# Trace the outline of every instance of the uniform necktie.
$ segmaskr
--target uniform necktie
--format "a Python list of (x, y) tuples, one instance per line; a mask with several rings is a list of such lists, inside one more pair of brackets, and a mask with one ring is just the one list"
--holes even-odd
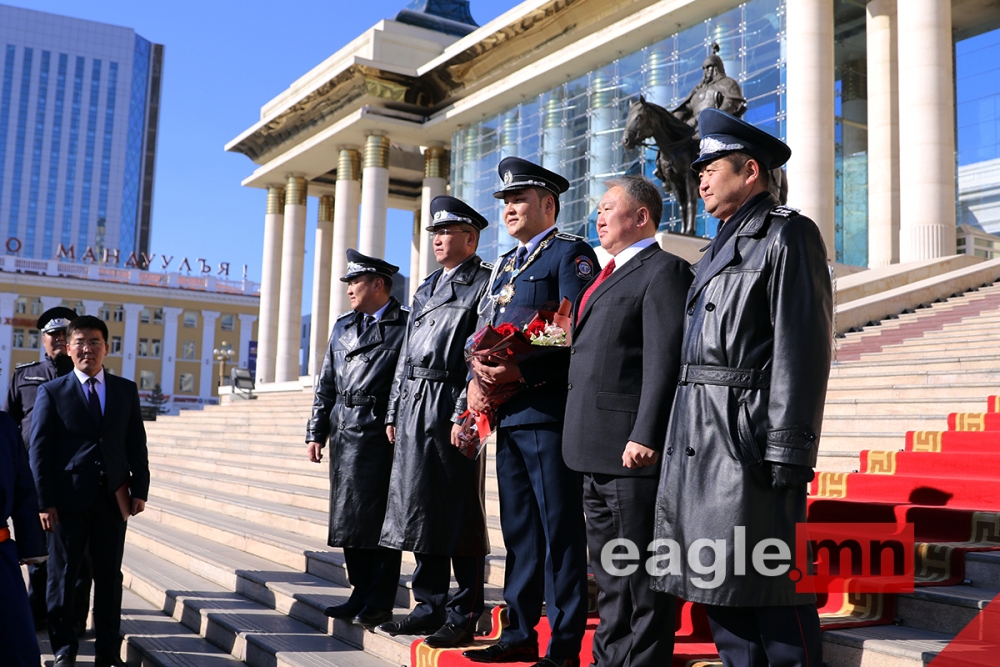
[(578, 311), (578, 319), (582, 316), (586, 304), (591, 295), (606, 278), (611, 275), (615, 267), (615, 261), (613, 257), (602, 270), (596, 279), (585, 292), (580, 300)]
[(515, 264), (514, 266), (515, 270), (519, 270), (521, 267), (527, 254), (527, 246), (520, 246), (517, 251), (515, 259)]
[(375, 316), (368, 314), (370, 315), (365, 315), (364, 320), (364, 325), (363, 331), (367, 331), (367, 330), (375, 321)]
[(97, 378), (90, 378), (86, 381), (89, 386), (88, 393), (88, 402), (90, 411), (98, 427), (101, 427), (103, 417), (99, 397), (96, 390)]

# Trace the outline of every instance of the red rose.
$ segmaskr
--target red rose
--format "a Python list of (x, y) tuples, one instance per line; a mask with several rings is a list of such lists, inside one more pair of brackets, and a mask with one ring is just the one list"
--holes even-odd
[(545, 328), (549, 325), (546, 321), (538, 317), (537, 317), (527, 325), (525, 332), (529, 337), (533, 335), (540, 335), (544, 334)]
[(518, 330), (513, 324), (509, 323), (504, 323), (495, 327), (496, 332), (502, 336), (506, 337), (513, 334), (517, 332)]

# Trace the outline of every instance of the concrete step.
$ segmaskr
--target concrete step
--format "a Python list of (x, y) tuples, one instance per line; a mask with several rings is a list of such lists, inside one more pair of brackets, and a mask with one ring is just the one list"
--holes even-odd
[(981, 383), (1000, 384), (1000, 372), (988, 369), (966, 370), (956, 368), (929, 371), (909, 364), (902, 368), (891, 367), (878, 369), (878, 373), (872, 373), (871, 367), (840, 364), (833, 364), (828, 389), (860, 389), (870, 387), (883, 387), (899, 385), (957, 386), (969, 383)]
[(901, 440), (906, 431), (915, 430), (943, 430), (947, 428), (947, 413), (937, 414), (905, 415), (868, 415), (864, 416), (836, 415), (824, 416), (822, 431), (824, 436), (842, 433), (852, 433), (863, 432), (893, 434), (899, 435)]
[(903, 626), (956, 634), (964, 628), (999, 594), (1000, 590), (958, 585), (959, 586), (917, 587), (913, 593), (898, 595), (896, 615)]
[(964, 395), (956, 391), (952, 396), (937, 398), (871, 398), (867, 393), (850, 398), (827, 399), (824, 414), (828, 417), (836, 416), (905, 415), (920, 415), (932, 412), (983, 412), (986, 408), (986, 395)]
[(862, 628), (826, 631), (823, 635), (823, 661), (831, 667), (925, 667), (954, 638), (954, 634), (914, 628), (887, 625)]
[(987, 589), (1000, 589), (1000, 552), (993, 551), (966, 553), (965, 558), (965, 578), (974, 586)]
[(1000, 355), (992, 353), (970, 353), (959, 356), (918, 356), (914, 359), (908, 359), (897, 357), (889, 358), (873, 355), (858, 361), (837, 362), (837, 368), (863, 369), (860, 374), (877, 372), (881, 374), (888, 374), (904, 370), (910, 373), (926, 371), (948, 371), (953, 372), (970, 370), (981, 371), (989, 371), (1000, 367)]
[(987, 396), (997, 394), (1000, 390), (1000, 382), (968, 383), (939, 385), (919, 384), (882, 386), (830, 388), (827, 393), (827, 407), (833, 400), (861, 398), (867, 400), (879, 400), (950, 399), (957, 395), (967, 394), (983, 403)]
[(859, 466), (859, 454), (851, 452), (845, 453), (836, 452), (832, 453), (820, 451), (815, 469), (824, 472), (854, 472), (858, 470)]
[[(169, 612), (172, 618), (250, 667), (275, 665), (284, 660), (290, 664), (354, 667), (386, 667), (397, 663), (401, 653), (408, 650), (408, 645), (394, 639), (387, 648), (393, 649), (380, 656), (364, 651), (364, 640), (355, 629), (333, 627), (344, 623), (328, 619), (327, 627), (316, 628), (271, 608), (239, 595), (158, 557), (130, 546), (125, 550), (128, 567), (124, 579), (125, 586), (159, 608)], [(330, 634), (338, 631), (355, 641), (347, 642)], [(289, 658), (288, 653), (294, 653), (293, 662)]]
[(855, 453), (865, 450), (894, 451), (903, 449), (905, 445), (904, 433), (835, 432), (829, 432), (823, 431), (820, 438), (820, 454), (833, 455), (847, 453)]
[(188, 423), (169, 423), (165, 422), (155, 427), (155, 432), (167, 435), (176, 435), (183, 434), (193, 428), (206, 435), (212, 434), (216, 437), (223, 436), (255, 436), (259, 434), (266, 434), (268, 438), (280, 437), (283, 441), (286, 438), (297, 438), (304, 443), (306, 420), (305, 418), (298, 425), (278, 425), (270, 424), (265, 421), (255, 424), (247, 422), (232, 424), (192, 421)]

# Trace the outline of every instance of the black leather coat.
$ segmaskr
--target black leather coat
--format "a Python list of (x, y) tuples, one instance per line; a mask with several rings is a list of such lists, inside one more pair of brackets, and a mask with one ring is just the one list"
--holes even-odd
[[(805, 522), (806, 488), (772, 490), (771, 461), (811, 467), (815, 465), (831, 358), (832, 288), (823, 241), (817, 225), (768, 196), (757, 203), (736, 232), (718, 250), (713, 260), (706, 256), (695, 267), (696, 275), (687, 297), (687, 319), (682, 347), (681, 384), (685, 377), (685, 365), (765, 371), (770, 374), (769, 388), (744, 388), (693, 381), (678, 387), (669, 424), (657, 500), (655, 537), (677, 541), (680, 572), (654, 578), (653, 588), (693, 601), (722, 606), (758, 606), (808, 604), (816, 597), (798, 593), (787, 573), (766, 577), (753, 566), (753, 547), (766, 538), (778, 538), (787, 544), (794, 560), (796, 523)], [(697, 539), (725, 540), (725, 574), (717, 585), (705, 584), (715, 576), (695, 574), (687, 562), (689, 546)], [(735, 550), (737, 527), (745, 528), (745, 550)], [(738, 575), (734, 553), (745, 552), (745, 574)], [(703, 566), (713, 560), (711, 550), (702, 551)]]
[(315, 393), (313, 412), (307, 426), (306, 442), (329, 442), (330, 479), (331, 485), (328, 545), (339, 547), (377, 548), (385, 510), (394, 448), (385, 434), (385, 419), (393, 375), (404, 337), (409, 313), (393, 298), (379, 322), (360, 334), (360, 317), (353, 312), (340, 316), (335, 323)]
[(46, 355), (43, 360), (17, 365), (14, 371), (2, 409), (12, 417), (19, 426), (26, 447), (30, 444), (31, 424), (31, 417), (39, 385), (73, 371), (73, 362), (68, 356), (62, 357), (60, 363)]
[(442, 272), (437, 270), (416, 290), (406, 341), (396, 369), (386, 422), (396, 426), (396, 444), (388, 504), (380, 543), (388, 547), (421, 553), (462, 556), (481, 556), (489, 552), (484, 496), (486, 456), (471, 461), (449, 443), (453, 422), (465, 410), (468, 369), (463, 352), (466, 339), (476, 331), (478, 303), (485, 289), (491, 271), (475, 256), (457, 268), (447, 283), (435, 292), (433, 288)]

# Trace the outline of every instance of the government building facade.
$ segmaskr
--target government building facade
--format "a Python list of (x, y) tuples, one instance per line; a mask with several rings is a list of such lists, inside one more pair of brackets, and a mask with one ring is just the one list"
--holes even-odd
[[(225, 146), (250, 158), (255, 166), (242, 185), (261, 189), (264, 238), (257, 382), (293, 381), (298, 374), (306, 200), (318, 197), (309, 369), (314, 374), (334, 316), (348, 309), (338, 277), (345, 273), (344, 251), (351, 246), (366, 254), (384, 256), (387, 207), (414, 211), (410, 268), (412, 290), (435, 267), (426, 232), (430, 199), (446, 192), (465, 200), (498, 224), (502, 203), (491, 196), (498, 184), (497, 163), (515, 154), (566, 175), (572, 186), (562, 199), (559, 228), (596, 243), (596, 207), (608, 178), (630, 172), (654, 176), (656, 148), (651, 142), (626, 149), (623, 139), (629, 108), (641, 98), (670, 110), (678, 108), (706, 74), (702, 64), (715, 52), (745, 98), (744, 119), (788, 142), (794, 152), (787, 166), (788, 203), (818, 222), (831, 260), (843, 273), (964, 253), (993, 258), (1000, 247), (1000, 135), (1000, 9), (987, 0), (639, 0), (622, 4), (593, 0), (529, 0), (482, 26), (475, 25), (466, 1), (418, 0), (347, 44), (262, 107), (259, 121)], [(693, 261), (717, 223), (699, 207), (693, 236), (681, 234), (681, 213), (667, 189), (660, 238), (663, 246)], [(480, 254), (489, 261), (516, 243), (496, 223), (482, 238)]]

